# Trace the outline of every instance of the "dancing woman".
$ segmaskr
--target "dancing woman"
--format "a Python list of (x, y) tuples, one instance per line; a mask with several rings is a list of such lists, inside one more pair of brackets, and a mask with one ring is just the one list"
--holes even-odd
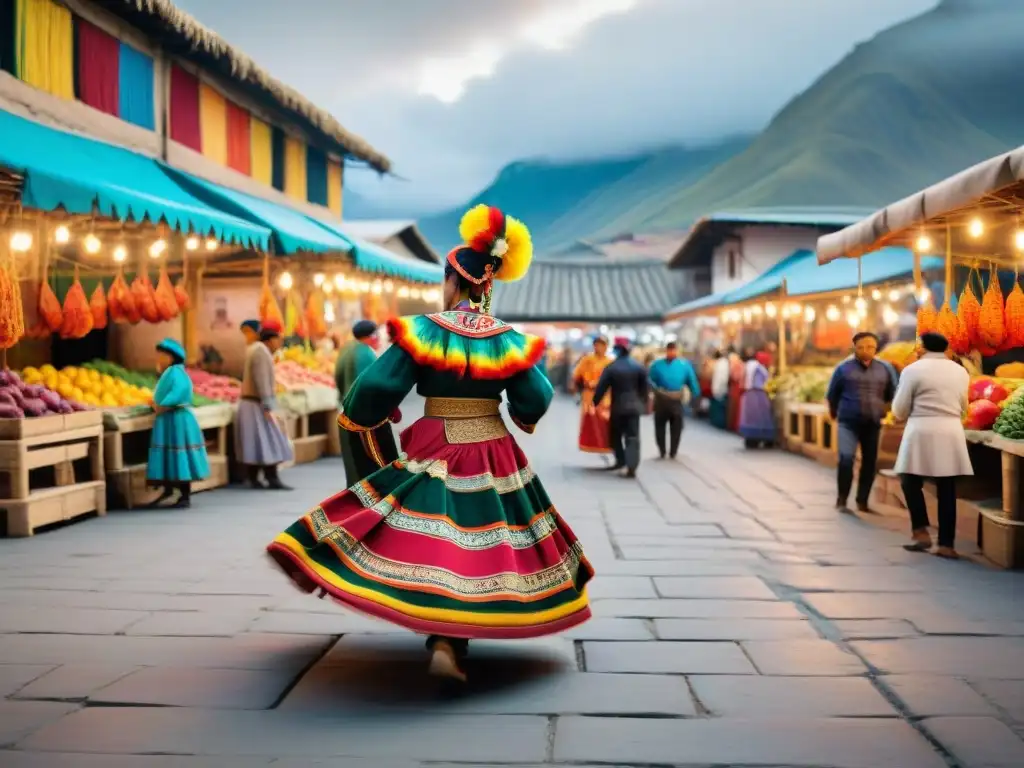
[(460, 234), (465, 245), (450, 251), (445, 264), (444, 312), (396, 319), (388, 323), (393, 345), (360, 376), (344, 400), (339, 425), (360, 435), (370, 455), (378, 454), (371, 431), (388, 421), (413, 387), (426, 398), (425, 415), (400, 434), (402, 455), (359, 483), (321, 503), (282, 533), (267, 548), (274, 561), (305, 591), (321, 590), (344, 605), (428, 636), (431, 674), (465, 682), (462, 662), (470, 639), (535, 637), (556, 633), (585, 622), (591, 614), (585, 587), (594, 572), (573, 532), (561, 518), (498, 411), (504, 394), (509, 421), (531, 434), (551, 403), (553, 388), (537, 365), (545, 349), (542, 339), (519, 333), (489, 313), (493, 280), (516, 281), (527, 272), (533, 253), (526, 226), (496, 209), (480, 205), (469, 211), (460, 222)]

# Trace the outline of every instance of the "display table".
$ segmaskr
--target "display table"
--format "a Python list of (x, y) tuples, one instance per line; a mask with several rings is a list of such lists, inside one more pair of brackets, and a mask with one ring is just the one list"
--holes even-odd
[(311, 387), (306, 389), (289, 391), (278, 396), (279, 405), (294, 417), (294, 426), (289, 428), (289, 438), (292, 440), (296, 464), (312, 462), (326, 455), (337, 456), (341, 454), (340, 439), (337, 423), (338, 405), (338, 390), (327, 387)]
[(822, 403), (788, 403), (784, 410), (785, 445), (789, 450), (806, 455), (830, 466), (835, 466), (837, 453), (835, 426), (830, 416), (827, 405)]
[(30, 536), (41, 526), (70, 520), (94, 513), (103, 516), (106, 512), (102, 415), (100, 411), (87, 411), (64, 415), (53, 415), (34, 418), (0, 420), (0, 510), (4, 511), (3, 530), (6, 536)]
[[(149, 408), (110, 409), (104, 413), (104, 450), (106, 461), (108, 492), (111, 507), (131, 509), (147, 504), (159, 495), (159, 489), (148, 488), (146, 477), (149, 446), (156, 414)], [(198, 492), (228, 485), (228, 448), (227, 427), (233, 421), (234, 410), (231, 404), (214, 404), (192, 408), (204, 436), (211, 473), (207, 479), (192, 484), (192, 492)]]

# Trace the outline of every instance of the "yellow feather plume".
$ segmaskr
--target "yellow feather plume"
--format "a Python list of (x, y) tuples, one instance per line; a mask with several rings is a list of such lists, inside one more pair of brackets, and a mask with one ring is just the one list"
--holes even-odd
[(533, 249), (531, 236), (527, 227), (521, 221), (506, 215), (505, 226), (505, 238), (508, 244), (508, 249), (502, 258), (500, 267), (495, 275), (496, 279), (505, 282), (517, 281), (524, 277), (532, 263)]
[(459, 233), (463, 243), (471, 243), (476, 237), (489, 228), (490, 221), (489, 206), (480, 204), (467, 211), (463, 216), (459, 225)]

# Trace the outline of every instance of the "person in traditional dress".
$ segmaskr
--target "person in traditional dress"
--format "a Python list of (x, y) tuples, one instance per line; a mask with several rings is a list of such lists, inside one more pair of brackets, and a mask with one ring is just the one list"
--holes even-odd
[(765, 351), (757, 353), (745, 362), (743, 392), (740, 407), (739, 433), (744, 440), (746, 448), (755, 448), (762, 445), (770, 447), (776, 440), (776, 427), (771, 400), (765, 388), (770, 376), (769, 368), (770, 354)]
[(593, 394), (602, 373), (612, 361), (608, 354), (608, 340), (601, 335), (594, 338), (592, 351), (581, 358), (573, 373), (573, 381), (575, 389), (581, 395), (581, 407), (578, 444), (580, 450), (587, 453), (608, 454), (612, 453), (609, 432), (610, 409), (611, 397), (609, 392), (597, 407), (593, 405)]
[(186, 356), (183, 348), (177, 341), (167, 338), (157, 345), (157, 367), (161, 374), (153, 393), (153, 407), (156, 414), (151, 436), (147, 468), (147, 481), (149, 485), (163, 488), (161, 495), (148, 506), (155, 508), (178, 491), (179, 496), (172, 508), (190, 508), (191, 483), (205, 479), (211, 474), (204, 437), (191, 408), (193, 400), (193, 384), (184, 366)]
[[(689, 389), (695, 404), (701, 398), (701, 390), (696, 373), (690, 361), (680, 357), (677, 342), (669, 342), (665, 347), (665, 356), (653, 362), (649, 370), (649, 378), (654, 397), (653, 405), (655, 437), (661, 459), (666, 459), (666, 454), (672, 459), (676, 459), (684, 424), (684, 390)], [(666, 446), (666, 430), (669, 434), (669, 441)]]
[[(281, 328), (275, 323), (267, 322), (260, 329), (259, 341), (248, 346), (245, 359), (240, 399), (235, 423), (236, 453), (239, 462), (245, 466), (248, 483), (255, 488), (268, 488), (278, 490), (292, 490), (280, 480), (278, 465), (293, 459), (293, 452), (287, 436), (276, 416), (275, 374), (273, 354), (281, 345)], [(265, 485), (261, 480), (261, 471), (267, 480)]]
[(727, 407), (727, 429), (731, 432), (738, 432), (740, 401), (742, 395), (744, 375), (744, 357), (739, 354), (735, 348), (730, 348), (728, 356), (729, 362), (729, 383)]
[(730, 362), (726, 354), (719, 350), (713, 352), (714, 364), (712, 369), (711, 392), (709, 407), (709, 420), (712, 425), (724, 431), (727, 427), (728, 400), (730, 369)]
[[(375, 362), (377, 356), (374, 350), (378, 339), (378, 325), (371, 320), (361, 320), (354, 324), (352, 330), (353, 338), (340, 350), (337, 360), (334, 375), (341, 403), (348, 394), (357, 378)], [(351, 487), (380, 468), (368, 450), (359, 433), (352, 432), (339, 426), (342, 452), (346, 475), (346, 486)], [(385, 462), (390, 463), (399, 457), (390, 421), (373, 430), (372, 435)]]
[(329, 595), (344, 605), (428, 636), (429, 673), (464, 683), (463, 661), (470, 639), (526, 638), (548, 635), (579, 625), (591, 617), (586, 587), (594, 572), (575, 535), (558, 513), (500, 414), (499, 405), (504, 398), (509, 421), (531, 434), (551, 403), (553, 387), (537, 366), (546, 346), (542, 339), (519, 332), (490, 314), (492, 280), (517, 281), (527, 272), (533, 251), (526, 226), (495, 208), (480, 205), (465, 213), (459, 226), (463, 244), (445, 257), (444, 311), (388, 321), (392, 345), (355, 382), (344, 401), (338, 423), (355, 434), (372, 434), (373, 429), (395, 418), (396, 409), (414, 386), (426, 399), (424, 416), (401, 433), (402, 456), (355, 485), (324, 501), (278, 536), (268, 547), (269, 554), (302, 590)]

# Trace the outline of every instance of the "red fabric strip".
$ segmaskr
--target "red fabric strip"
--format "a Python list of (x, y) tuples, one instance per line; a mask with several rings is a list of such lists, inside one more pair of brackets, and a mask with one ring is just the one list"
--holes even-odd
[(251, 175), (251, 145), (250, 141), (251, 117), (249, 111), (229, 100), (227, 100), (227, 163), (229, 167), (246, 175)]
[(170, 138), (183, 145), (200, 152), (202, 147), (200, 121), (199, 96), (199, 81), (195, 76), (176, 65), (172, 65), (170, 80)]
[(97, 27), (82, 19), (76, 17), (77, 50), (78, 100), (102, 112), (115, 116), (119, 116), (119, 64), (120, 46), (118, 40)]

